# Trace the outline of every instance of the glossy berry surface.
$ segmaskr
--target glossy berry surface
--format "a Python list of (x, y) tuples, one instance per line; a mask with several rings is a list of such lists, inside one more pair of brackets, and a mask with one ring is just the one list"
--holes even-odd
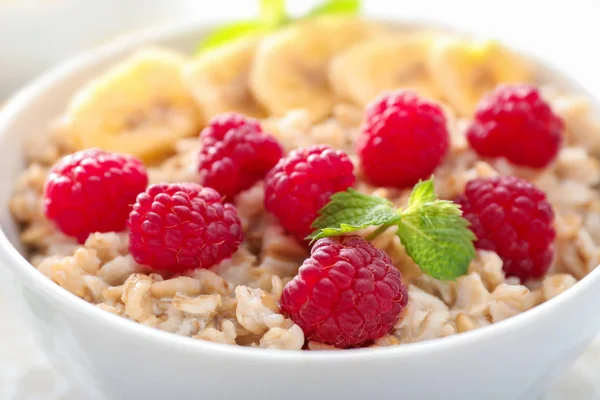
[(345, 190), (353, 185), (355, 181), (352, 162), (343, 151), (335, 150), (325, 145), (317, 145), (312, 147), (296, 149), (280, 160), (265, 178), (265, 206), (267, 210), (275, 215), (284, 229), (292, 233), (300, 240), (304, 240), (311, 232), (311, 225), (317, 216), (318, 211), (328, 202), (331, 195), (337, 192)]
[(467, 138), (472, 148), (480, 155), (486, 157), (503, 157), (515, 165), (537, 168), (544, 168), (556, 158), (563, 139), (564, 124), (561, 118), (554, 113), (549, 105), (541, 96), (537, 88), (533, 86), (523, 85), (506, 85), (500, 86), (481, 101), (476, 108), (474, 119), (467, 132)]
[(534, 278), (541, 278), (547, 271), (553, 259), (554, 251), (553, 243), (556, 236), (554, 225), (554, 212), (544, 193), (525, 180), (511, 176), (506, 177), (480, 178), (469, 181), (464, 192), (455, 201), (462, 206), (463, 215), (471, 224), (471, 228), (477, 237), (476, 248), (495, 251), (503, 261), (503, 268), (507, 276), (515, 276), (524, 281)]
[(201, 183), (205, 186), (212, 187), (224, 196), (230, 199), (243, 190), (247, 189), (259, 180), (264, 178), (266, 174), (279, 160), (283, 155), (283, 149), (274, 137), (263, 131), (258, 121), (237, 113), (226, 113), (214, 117), (200, 134), (201, 147), (198, 168)]
[(395, 92), (385, 93), (378, 97), (367, 107), (365, 119), (357, 144), (357, 150), (360, 157), (362, 168), (369, 181), (378, 186), (405, 188), (411, 187), (422, 179), (428, 179), (441, 162), (448, 151), (450, 142), (446, 119), (442, 110), (437, 104), (419, 97), (414, 91), (400, 90)]
[(312, 248), (310, 257), (301, 266), (297, 276), (284, 287), (281, 299), (281, 311), (303, 329), (306, 338), (329, 344), (341, 348), (346, 348), (363, 346), (389, 333), (398, 320), (408, 301), (407, 289), (402, 281), (400, 272), (392, 264), (387, 254), (376, 248), (359, 236), (343, 236), (332, 238), (319, 239)]
[(85, 242), (90, 233), (120, 231), (125, 229), (127, 219), (137, 195), (145, 190), (148, 182), (147, 172), (141, 161), (131, 156), (112, 153), (98, 149), (87, 149), (66, 156), (51, 168), (45, 184), (43, 196), (43, 212), (48, 219), (53, 221), (64, 234), (75, 237), (81, 243)]
[(130, 253), (137, 263), (149, 266), (154, 271), (176, 273), (190, 269), (209, 268), (232, 255), (238, 248), (243, 239), (242, 227), (234, 205), (222, 203), (220, 194), (213, 189), (190, 183), (181, 184), (161, 184), (149, 186), (147, 190), (139, 195), (128, 220)]

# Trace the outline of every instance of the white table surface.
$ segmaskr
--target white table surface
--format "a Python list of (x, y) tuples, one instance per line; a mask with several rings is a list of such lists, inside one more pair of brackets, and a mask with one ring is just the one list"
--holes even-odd
[[(255, 12), (255, 0), (221, 0), (214, 2), (195, 0), (0, 0), (0, 97), (8, 95), (34, 76), (72, 54), (102, 43), (125, 31), (145, 28), (153, 24), (181, 18), (204, 20), (247, 17)], [(600, 34), (600, 0), (580, 0), (558, 1), (522, 0), (483, 1), (467, 0), (365, 0), (365, 11), (371, 15), (440, 21), (500, 38), (533, 51), (576, 76), (593, 92), (600, 94), (600, 57), (596, 43)], [(19, 318), (0, 292), (0, 400), (79, 400), (87, 398), (81, 388), (74, 387), (50, 365)], [(600, 337), (546, 395), (543, 400), (600, 400)], [(289, 1), (291, 10), (300, 12), (315, 1)], [(73, 32), (86, 32), (74, 36)]]

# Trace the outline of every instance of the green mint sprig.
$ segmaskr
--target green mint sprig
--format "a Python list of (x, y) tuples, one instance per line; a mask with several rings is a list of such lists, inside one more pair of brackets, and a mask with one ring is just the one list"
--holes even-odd
[(358, 14), (361, 9), (361, 0), (328, 0), (330, 1), (325, 1), (311, 9), (306, 15), (308, 17), (313, 17), (325, 15), (344, 14)]
[(316, 230), (308, 237), (314, 241), (322, 237), (335, 236), (356, 231), (371, 226), (379, 226), (374, 235), (381, 233), (391, 226), (397, 226), (396, 232), (406, 249), (407, 253), (424, 272), (439, 280), (452, 280), (467, 273), (469, 265), (475, 254), (474, 242), (475, 236), (469, 228), (469, 223), (463, 216), (459, 206), (451, 201), (437, 199), (434, 189), (433, 179), (417, 183), (413, 189), (407, 207), (403, 209), (395, 209), (391, 202), (380, 197), (362, 194), (352, 189), (334, 194), (327, 205), (322, 208), (312, 226)]
[[(207, 36), (199, 45), (196, 52), (201, 53), (221, 46), (227, 43), (246, 37), (268, 33), (277, 29), (296, 20), (287, 14), (285, 0), (260, 0), (260, 11), (258, 19), (252, 20), (238, 21), (224, 25)], [(356, 14), (360, 12), (361, 4), (361, 0), (326, 0), (313, 8), (298, 19), (305, 19), (320, 16), (340, 14)]]

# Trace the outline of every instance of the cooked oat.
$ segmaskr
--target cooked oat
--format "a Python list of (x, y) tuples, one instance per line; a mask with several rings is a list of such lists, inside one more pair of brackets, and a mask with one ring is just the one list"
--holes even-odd
[[(129, 254), (126, 232), (95, 233), (82, 245), (58, 232), (41, 213), (41, 196), (48, 168), (69, 150), (55, 133), (25, 145), (29, 165), (18, 179), (10, 205), (13, 216), (22, 225), (21, 240), (31, 251), (29, 259), (38, 270), (63, 288), (109, 312), (158, 329), (212, 342), (281, 349), (302, 349), (306, 342), (301, 328), (279, 312), (279, 300), (284, 285), (294, 277), (308, 251), (280, 228), (275, 220), (264, 211), (262, 182), (240, 194), (235, 200), (245, 234), (245, 241), (234, 256), (209, 270), (201, 269), (176, 277), (162, 277), (137, 264)], [(566, 141), (555, 163), (541, 172), (513, 166), (503, 160), (483, 161), (466, 145), (465, 130), (468, 118), (450, 117), (451, 152), (436, 172), (435, 181), (439, 197), (451, 199), (464, 190), (466, 182), (476, 177), (515, 175), (529, 180), (546, 192), (556, 211), (556, 258), (548, 275), (540, 282), (519, 282), (505, 277), (501, 259), (493, 252), (479, 250), (471, 264), (469, 274), (452, 282), (436, 280), (423, 274), (410, 258), (391, 228), (372, 243), (388, 253), (409, 287), (409, 302), (404, 314), (389, 335), (374, 341), (373, 348), (433, 339), (468, 331), (500, 321), (525, 311), (566, 291), (600, 263), (600, 196), (595, 187), (600, 181), (600, 123), (592, 117), (586, 100), (548, 85), (543, 93), (566, 123)], [(361, 123), (363, 108), (339, 101), (328, 119), (313, 124), (308, 110), (294, 110), (281, 117), (270, 116), (263, 121), (263, 128), (277, 137), (286, 150), (318, 143), (326, 143), (345, 151), (356, 161), (353, 144)], [(197, 139), (178, 139), (175, 155), (148, 169), (151, 183), (197, 181), (195, 159), (199, 144)], [(357, 169), (358, 190), (387, 197), (399, 206), (406, 203), (409, 191), (375, 188), (365, 182)], [(307, 350), (331, 350), (336, 348), (314, 341), (307, 341)]]

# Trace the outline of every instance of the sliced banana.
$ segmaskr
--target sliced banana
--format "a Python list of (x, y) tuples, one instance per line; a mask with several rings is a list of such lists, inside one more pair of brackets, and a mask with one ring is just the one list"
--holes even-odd
[(148, 162), (155, 161), (172, 152), (177, 138), (198, 134), (201, 124), (201, 115), (191, 95), (181, 79), (181, 72), (186, 59), (181, 55), (171, 51), (155, 48), (141, 50), (90, 82), (78, 91), (72, 99), (61, 122), (61, 131), (75, 149), (98, 147), (111, 151), (133, 154)]
[(184, 79), (207, 119), (223, 112), (234, 111), (258, 118), (266, 117), (265, 112), (252, 95), (249, 88), (248, 78), (251, 64), (260, 39), (256, 37), (242, 39), (204, 53), (193, 60), (184, 70)]
[(250, 88), (260, 103), (272, 114), (281, 116), (293, 109), (307, 109), (312, 120), (319, 120), (331, 113), (335, 97), (327, 78), (327, 72), (330, 61), (334, 55), (356, 43), (379, 33), (384, 29), (379, 26), (357, 18), (341, 17), (323, 17), (297, 23), (264, 39), (258, 47), (250, 74)]
[(434, 38), (433, 34), (423, 32), (411, 34), (399, 34), (369, 39), (340, 53), (332, 60), (329, 70), (329, 78), (336, 94), (362, 106), (367, 104), (383, 91), (404, 88), (411, 89), (426, 97), (435, 99), (440, 97), (439, 91), (433, 82), (428, 69), (428, 58)]
[(443, 37), (434, 43), (429, 59), (430, 70), (435, 81), (449, 102), (460, 114), (468, 116), (472, 114), (476, 105), (483, 95), (502, 83), (525, 83), (532, 82), (534, 78), (533, 69), (522, 57), (499, 44), (496, 40), (479, 41), (455, 37)]

